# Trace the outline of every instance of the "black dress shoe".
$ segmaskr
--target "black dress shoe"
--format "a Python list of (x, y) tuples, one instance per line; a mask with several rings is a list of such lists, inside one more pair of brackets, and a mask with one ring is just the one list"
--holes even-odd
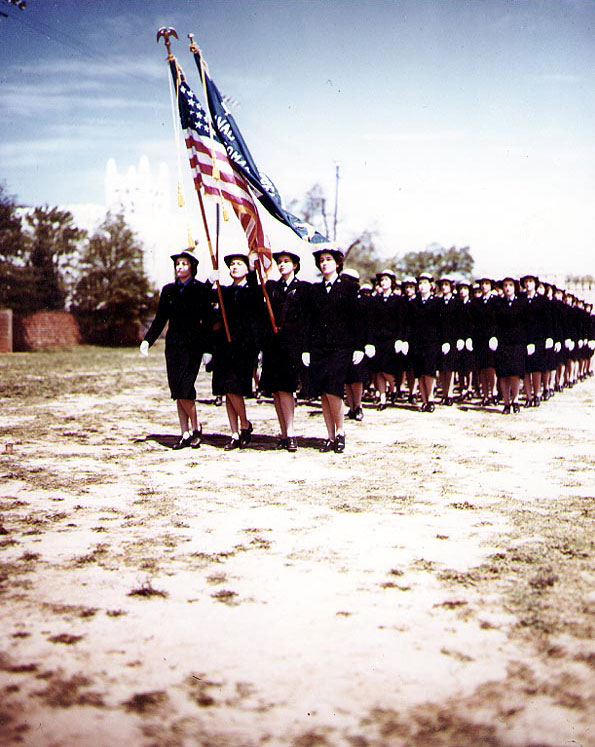
[(337, 453), (343, 453), (345, 449), (345, 436), (342, 434), (338, 434), (335, 439), (334, 444), (334, 451)]
[(333, 451), (334, 451), (335, 445), (335, 444), (334, 440), (328, 439), (327, 439), (324, 444), (319, 450), (322, 453), (327, 453)]
[(202, 425), (200, 428), (193, 431), (190, 441), (190, 447), (195, 449), (199, 448), (201, 444), (202, 432)]
[(251, 440), (251, 435), (253, 431), (253, 425), (249, 422), (247, 428), (240, 429), (240, 436), (239, 440), (240, 448), (243, 448), (249, 444)]
[(177, 450), (190, 446), (192, 438), (191, 434), (186, 438), (182, 437), (174, 444), (172, 448), (175, 450)]
[(511, 406), (509, 405), (504, 405), (502, 412), (502, 414), (508, 415), (511, 411)]
[(377, 406), (377, 410), (380, 411), (386, 410), (387, 406), (386, 402), (380, 402)]
[(354, 420), (355, 418), (355, 411), (351, 409), (349, 409), (347, 413), (347, 418), (351, 420)]
[(229, 451), (240, 448), (240, 439), (235, 437), (233, 437), (224, 445), (224, 450)]
[(289, 439), (287, 438), (280, 437), (275, 447), (276, 450), (283, 450), (287, 448)]
[(297, 451), (297, 441), (295, 437), (290, 437), (286, 439), (286, 447), (288, 452), (292, 452), (292, 453)]
[(533, 400), (533, 406), (535, 407), (539, 407), (541, 402), (541, 401), (539, 396), (535, 396)]
[(360, 422), (363, 420), (364, 416), (363, 412), (362, 407), (358, 407), (355, 411), (354, 418), (356, 421)]
[(518, 402), (513, 402), (512, 405), (512, 409), (513, 413), (517, 414), (520, 413), (520, 406)]
[(435, 411), (435, 406), (434, 402), (428, 402), (426, 406), (426, 412), (430, 412), (431, 413)]

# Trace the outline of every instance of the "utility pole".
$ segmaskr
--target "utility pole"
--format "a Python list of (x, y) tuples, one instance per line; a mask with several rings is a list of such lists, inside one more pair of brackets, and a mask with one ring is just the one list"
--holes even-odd
[(337, 233), (337, 226), (338, 204), (338, 197), (340, 174), (340, 163), (335, 161), (335, 201), (334, 208), (333, 231), (333, 241), (337, 242), (336, 241)]

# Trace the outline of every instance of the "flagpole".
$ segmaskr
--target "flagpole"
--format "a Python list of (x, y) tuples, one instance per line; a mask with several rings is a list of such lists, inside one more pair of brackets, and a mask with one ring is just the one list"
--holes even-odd
[[(204, 229), (207, 240), (207, 244), (213, 269), (218, 273), (219, 268), (218, 264), (218, 260), (213, 251), (207, 219), (201, 192), (198, 188), (196, 191), (198, 197)], [(157, 42), (163, 37), (168, 54), (166, 62), (174, 62), (178, 71), (177, 61), (171, 50), (170, 36), (178, 39), (177, 31), (173, 28), (161, 27), (157, 33)], [(215, 283), (225, 331), (227, 342), (231, 344), (231, 336), (220, 284), (219, 277), (217, 276)], [(179, 85), (179, 74), (176, 83), (176, 98), (177, 100)]]
[(274, 335), (279, 332), (270, 300), (263, 275), (260, 259), (256, 258), (254, 262), (263, 294), (272, 328)]
[[(278, 334), (278, 329), (269, 296), (266, 287), (263, 271), (258, 255), (254, 262), (268, 314), (274, 334)], [(208, 98), (205, 75), (203, 55), (196, 43), (193, 34), (186, 35), (190, 41), (190, 50), (195, 56), (199, 54), (199, 69), (203, 91), (205, 98), (208, 103)], [(219, 169), (214, 160), (213, 171), (213, 175), (217, 180), (219, 177)], [(214, 137), (212, 122), (209, 117), (209, 126), (211, 133), (211, 137)], [(220, 214), (217, 211), (217, 220)]]

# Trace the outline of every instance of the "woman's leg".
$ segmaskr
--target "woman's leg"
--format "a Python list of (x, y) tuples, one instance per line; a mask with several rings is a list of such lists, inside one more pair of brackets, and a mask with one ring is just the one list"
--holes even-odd
[(327, 432), (328, 440), (334, 441), (335, 437), (335, 424), (333, 419), (331, 410), (327, 394), (321, 394), (321, 402), (323, 415)]
[(283, 437), (292, 438), (294, 437), (294, 416), (295, 404), (294, 397), (292, 392), (277, 392), (276, 394), (279, 399), (279, 407), (281, 415), (279, 420)]
[(188, 430), (193, 431), (198, 429), (198, 424), (195, 400), (179, 399), (176, 402), (180, 426), (182, 434)]
[(281, 392), (274, 392), (273, 397), (274, 405), (280, 428), (281, 438), (284, 439), (287, 437), (287, 426), (284, 414), (282, 405)]

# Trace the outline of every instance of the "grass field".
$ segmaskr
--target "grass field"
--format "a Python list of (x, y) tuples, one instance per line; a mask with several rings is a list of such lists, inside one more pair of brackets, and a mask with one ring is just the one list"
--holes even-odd
[(407, 406), (365, 411), (363, 423), (348, 423), (346, 454), (319, 454), (324, 427), (317, 404), (297, 407), (298, 453), (275, 452), (275, 416), (271, 401), (247, 402), (256, 433), (249, 449), (228, 454), (221, 449), (228, 432), (224, 408), (213, 406), (209, 378), (200, 373), (198, 406), (206, 437), (200, 450), (172, 451), (178, 421), (166, 387), (162, 343), (144, 360), (132, 349), (79, 348), (0, 356), (0, 743), (10, 745), (313, 745), (548, 746), (595, 744), (594, 397), (594, 378), (515, 418), (465, 405), (422, 414)]

